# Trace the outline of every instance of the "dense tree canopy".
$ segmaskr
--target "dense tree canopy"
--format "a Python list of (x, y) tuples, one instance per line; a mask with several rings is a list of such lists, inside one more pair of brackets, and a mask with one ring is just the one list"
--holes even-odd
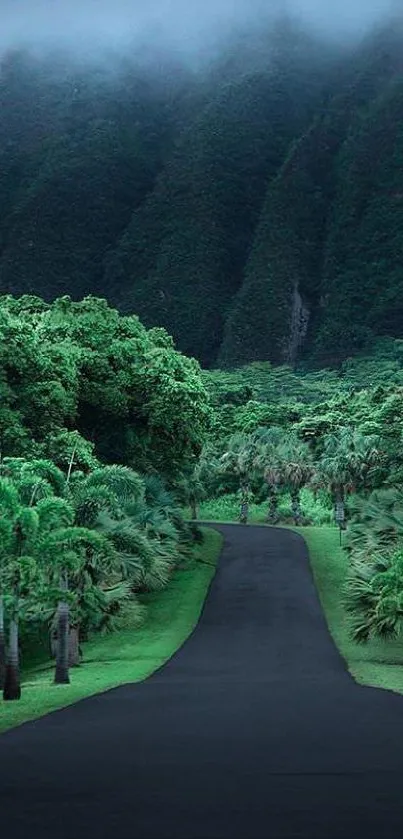
[(210, 420), (207, 394), (201, 379), (197, 362), (186, 358), (176, 351), (171, 338), (162, 328), (146, 331), (136, 316), (124, 317), (108, 306), (105, 300), (89, 297), (77, 304), (68, 297), (60, 298), (50, 305), (30, 295), (15, 299), (8, 295), (1, 299), (0, 363), (2, 398), (0, 418), (2, 455), (47, 454), (59, 465), (66, 465), (74, 447), (76, 462), (84, 469), (94, 465), (96, 457), (106, 461), (130, 464), (142, 470), (156, 470), (173, 480), (199, 454)]

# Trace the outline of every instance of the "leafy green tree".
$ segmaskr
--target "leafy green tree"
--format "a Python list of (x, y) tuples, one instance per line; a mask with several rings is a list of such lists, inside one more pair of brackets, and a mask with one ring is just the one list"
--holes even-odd
[(228, 481), (231, 485), (231, 488), (237, 489), (239, 485), (238, 477), (225, 470), (222, 469), (221, 458), (228, 446), (228, 439), (224, 435), (220, 440), (210, 439), (204, 445), (197, 464), (201, 483), (203, 487), (207, 498), (215, 497), (227, 489)]
[(97, 460), (130, 464), (143, 471), (156, 470), (174, 482), (182, 471), (197, 460), (211, 423), (211, 411), (207, 392), (202, 382), (200, 368), (195, 360), (185, 358), (176, 351), (169, 335), (163, 329), (152, 329), (147, 332), (136, 316), (122, 317), (102, 299), (89, 297), (76, 304), (69, 297), (59, 298), (51, 305), (29, 294), (15, 300), (10, 294), (0, 299), (0, 394), (5, 391), (5, 406), (0, 409), (0, 436), (1, 456), (52, 457), (58, 466), (67, 468), (74, 452), (74, 467), (84, 471), (94, 467)]
[(77, 431), (69, 431), (65, 428), (58, 431), (52, 432), (47, 436), (46, 443), (46, 452), (51, 461), (68, 475), (73, 470), (77, 469), (86, 473), (100, 465), (99, 461), (94, 454), (94, 444), (87, 440)]

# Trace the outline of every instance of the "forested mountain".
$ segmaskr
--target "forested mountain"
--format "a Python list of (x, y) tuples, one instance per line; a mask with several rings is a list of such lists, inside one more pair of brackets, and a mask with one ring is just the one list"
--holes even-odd
[(195, 356), (206, 366), (236, 366), (256, 360), (316, 366), (333, 365), (369, 346), (377, 336), (403, 337), (403, 30), (395, 23), (374, 33), (352, 49), (334, 50), (286, 22), (268, 33), (244, 35), (198, 72), (169, 56), (125, 57), (119, 66), (81, 67), (60, 55), (38, 59), (23, 51), (9, 52), (2, 60), (0, 80), (0, 292), (39, 295), (48, 301), (67, 293), (77, 301), (87, 294), (103, 296), (125, 313), (137, 313), (146, 327), (165, 326), (183, 352)]

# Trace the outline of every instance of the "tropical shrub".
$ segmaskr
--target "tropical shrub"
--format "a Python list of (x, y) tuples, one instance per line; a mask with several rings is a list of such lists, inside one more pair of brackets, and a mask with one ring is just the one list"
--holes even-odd
[(403, 629), (403, 549), (399, 548), (364, 562), (354, 558), (349, 569), (345, 585), (344, 600), (345, 606), (350, 619), (350, 627), (353, 639), (364, 644), (372, 638), (390, 639), (400, 637)]

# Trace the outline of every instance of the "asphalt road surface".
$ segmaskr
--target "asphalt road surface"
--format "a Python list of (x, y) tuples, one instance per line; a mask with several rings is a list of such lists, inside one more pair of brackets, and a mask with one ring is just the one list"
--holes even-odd
[(117, 688), (4, 734), (0, 738), (0, 831), (8, 839), (206, 839), (386, 839), (403, 836), (403, 696), (357, 685), (350, 676), (329, 635), (314, 586), (304, 542), (300, 536), (288, 530), (220, 525), (225, 538), (223, 553), (198, 626), (187, 642), (165, 666), (143, 683)]

